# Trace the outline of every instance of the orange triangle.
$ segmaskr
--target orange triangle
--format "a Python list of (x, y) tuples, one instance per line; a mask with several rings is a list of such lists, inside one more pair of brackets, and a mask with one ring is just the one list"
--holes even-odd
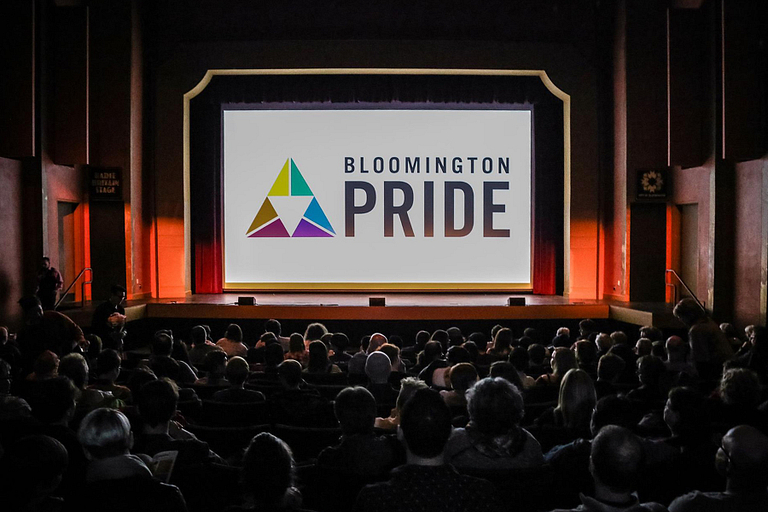
[(264, 202), (261, 207), (248, 230), (247, 229), (247, 233), (250, 233), (278, 216), (278, 215), (270, 201), (269, 198), (265, 198)]

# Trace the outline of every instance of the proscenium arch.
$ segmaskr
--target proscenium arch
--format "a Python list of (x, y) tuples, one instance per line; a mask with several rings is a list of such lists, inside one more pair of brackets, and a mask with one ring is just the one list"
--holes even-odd
[(570, 257), (571, 149), (570, 96), (554, 84), (545, 70), (453, 69), (400, 68), (292, 68), (288, 69), (209, 69), (197, 85), (183, 95), (183, 168), (185, 265), (191, 265), (191, 216), (190, 167), (190, 101), (204, 91), (214, 76), (287, 75), (430, 75), (483, 76), (537, 76), (548, 90), (563, 103), (564, 208), (563, 215), (563, 291), (566, 296), (570, 293)]

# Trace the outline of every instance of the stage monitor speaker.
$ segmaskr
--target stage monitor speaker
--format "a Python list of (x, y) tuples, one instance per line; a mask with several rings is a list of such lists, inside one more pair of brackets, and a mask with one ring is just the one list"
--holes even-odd
[(524, 297), (509, 297), (507, 303), (508, 306), (525, 306), (526, 302)]
[(380, 307), (384, 307), (386, 304), (385, 297), (369, 297), (369, 306), (372, 307), (376, 306)]
[(238, 299), (237, 304), (241, 306), (251, 306), (255, 305), (255, 298), (251, 296), (239, 296)]

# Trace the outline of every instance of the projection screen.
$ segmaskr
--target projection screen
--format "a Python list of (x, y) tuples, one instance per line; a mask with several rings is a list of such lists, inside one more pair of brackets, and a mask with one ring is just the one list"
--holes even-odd
[(318, 109), (312, 110), (237, 109), (225, 106), (222, 110), (223, 142), (223, 266), (225, 290), (440, 290), (531, 289), (532, 112), (527, 109), (472, 110), (464, 108), (429, 110)]

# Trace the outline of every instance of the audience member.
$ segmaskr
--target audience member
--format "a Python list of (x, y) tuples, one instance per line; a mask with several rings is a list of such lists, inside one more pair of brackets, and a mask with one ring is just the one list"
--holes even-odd
[(62, 357), (59, 367), (59, 375), (67, 377), (71, 380), (78, 390), (78, 395), (77, 406), (73, 422), (73, 426), (77, 426), (82, 418), (89, 412), (94, 409), (100, 407), (107, 407), (118, 408), (122, 407), (126, 404), (114, 396), (111, 391), (105, 391), (95, 388), (88, 388), (89, 369), (86, 359), (80, 354), (72, 353)]
[(213, 394), (212, 398), (216, 401), (232, 403), (246, 403), (263, 402), (266, 400), (264, 394), (258, 391), (245, 389), (244, 386), (249, 374), (249, 364), (242, 358), (237, 356), (230, 359), (226, 364), (226, 379), (229, 383), (231, 387), (227, 389), (221, 390)]
[(217, 341), (216, 345), (223, 349), (229, 358), (230, 357), (239, 356), (245, 358), (247, 354), (248, 348), (243, 342), (243, 335), (242, 330), (238, 324), (230, 324), (225, 332), (225, 336)]
[(204, 327), (198, 324), (191, 329), (190, 340), (192, 344), (192, 348), (188, 352), (189, 359), (191, 364), (201, 369), (207, 355), (209, 353), (213, 351), (222, 351), (224, 350), (207, 339), (207, 333)]
[(305, 346), (308, 351), (309, 345), (312, 341), (320, 341), (323, 336), (328, 333), (327, 328), (321, 323), (312, 323), (307, 326), (304, 334), (304, 338)]
[(301, 494), (295, 484), (295, 465), (290, 448), (280, 439), (269, 433), (260, 433), (253, 438), (245, 452), (241, 474), (241, 484), (247, 500), (247, 505), (236, 510), (259, 512), (257, 511), (278, 511), (295, 510), (300, 508), (302, 500)]
[(288, 337), (282, 336), (282, 327), (279, 321), (275, 319), (270, 319), (265, 322), (264, 328), (265, 332), (270, 332), (274, 334), (278, 341), (284, 353), (289, 351), (289, 343), (290, 339)]
[(390, 416), (386, 418), (376, 418), (374, 426), (379, 429), (396, 431), (400, 423), (401, 412), (405, 403), (420, 389), (428, 389), (427, 384), (415, 377), (406, 377), (400, 382), (401, 386), (394, 408), (390, 411)]
[(383, 406), (395, 404), (398, 396), (398, 391), (392, 387), (388, 380), (391, 373), (391, 362), (388, 356), (384, 352), (378, 351), (368, 355), (365, 366), (365, 372), (369, 380), (367, 387), (374, 397), (377, 404)]
[(500, 511), (501, 507), (495, 489), (489, 482), (471, 477), (459, 475), (454, 468), (446, 463), (444, 453), (446, 443), (451, 435), (451, 416), (448, 407), (436, 392), (426, 389), (417, 391), (405, 405), (398, 434), (405, 444), (407, 464), (393, 470), (389, 481), (366, 486), (358, 495), (355, 510), (362, 512), (410, 512), (416, 510), (427, 512), (451, 512)]
[(330, 373), (341, 373), (340, 368), (336, 365), (329, 361), (328, 354), (328, 350), (325, 344), (321, 341), (313, 341), (309, 343), (308, 354), (308, 359), (307, 366), (304, 372), (309, 373), (329, 374)]
[(0, 479), (1, 485), (0, 498), (3, 510), (25, 512), (56, 512), (64, 509), (64, 502), (60, 497), (56, 497), (58, 489), (67, 468), (69, 459), (67, 450), (62, 443), (51, 437), (43, 435), (31, 435), (18, 440), (6, 446), (6, 452), (0, 460)]
[(334, 354), (328, 358), (335, 364), (339, 365), (340, 368), (345, 368), (352, 356), (344, 351), (349, 347), (349, 339), (347, 335), (343, 333), (333, 333), (330, 340), (330, 344)]
[(513, 333), (511, 329), (505, 328), (501, 328), (496, 334), (493, 341), (493, 347), (488, 350), (488, 354), (497, 360), (507, 359), (512, 349), (513, 337)]
[(439, 392), (448, 406), (452, 408), (465, 408), (467, 405), (466, 393), (478, 379), (478, 375), (477, 371), (473, 365), (469, 363), (460, 363), (451, 367), (448, 374), (448, 378), (451, 388), (450, 390), (443, 390)]
[(594, 439), (591, 446), (590, 469), (594, 482), (595, 497), (581, 496), (582, 504), (572, 510), (572, 512), (600, 511), (621, 512), (663, 512), (667, 509), (662, 505), (654, 502), (640, 503), (635, 493), (644, 463), (644, 451), (640, 440), (629, 430), (619, 426), (609, 425), (601, 429)]
[(739, 426), (730, 430), (723, 438), (715, 460), (716, 469), (727, 479), (724, 492), (704, 492), (696, 491), (674, 499), (669, 508), (670, 512), (758, 512), (768, 510), (768, 437), (751, 426)]
[(561, 378), (570, 370), (577, 368), (577, 363), (575, 353), (567, 348), (559, 347), (554, 350), (552, 357), (552, 373), (541, 375), (536, 382), (537, 386), (548, 386), (559, 390)]
[(647, 338), (639, 338), (633, 350), (638, 358), (640, 358), (647, 355), (651, 355), (653, 346), (653, 342)]
[(529, 363), (529, 355), (527, 347), (520, 346), (518, 347), (514, 347), (510, 353), (509, 357), (509, 361), (515, 368), (518, 373), (523, 389), (527, 389), (533, 387), (535, 384), (535, 379), (527, 374)]
[(455, 429), (446, 446), (445, 452), (446, 460), (457, 468), (498, 469), (505, 469), (535, 467), (544, 463), (540, 444), (529, 432), (519, 426), (524, 414), (524, 405), (521, 393), (505, 379), (489, 377), (477, 382), (467, 393), (469, 422), (466, 428)]
[(131, 403), (132, 399), (131, 392), (126, 386), (119, 385), (115, 383), (120, 374), (121, 368), (121, 360), (117, 351), (113, 349), (106, 349), (101, 352), (96, 361), (96, 380), (88, 388), (110, 392), (117, 399), (122, 401), (127, 404)]
[(133, 443), (129, 420), (120, 412), (112, 409), (100, 408), (89, 413), (83, 420), (78, 433), (78, 438), (89, 460), (85, 480), (85, 485), (75, 500), (71, 510), (147, 511), (186, 511), (186, 504), (178, 487), (161, 482), (153, 477), (152, 471), (143, 459), (130, 453)]
[(336, 398), (334, 404), (334, 412), (342, 430), (342, 436), (339, 444), (324, 449), (318, 456), (318, 466), (334, 469), (358, 477), (368, 478), (385, 477), (389, 471), (396, 466), (399, 458), (396, 440), (387, 436), (376, 436), (373, 429), (376, 416), (376, 401), (371, 393), (365, 388), (357, 386), (344, 388)]
[(304, 368), (307, 364), (309, 355), (305, 341), (302, 335), (294, 332), (289, 339), (289, 351), (285, 354), (284, 359), (290, 359), (298, 361)]
[(197, 375), (186, 362), (177, 360), (172, 357), (174, 341), (170, 333), (165, 331), (160, 331), (155, 334), (152, 343), (152, 355), (149, 360), (148, 366), (158, 377), (165, 376), (183, 384), (193, 384), (197, 379)]
[(597, 349), (595, 344), (586, 340), (582, 340), (575, 343), (575, 350), (578, 367), (584, 371), (594, 379), (597, 379), (597, 366), (598, 362), (597, 355)]
[(600, 358), (597, 371), (597, 379), (595, 382), (595, 387), (597, 398), (599, 399), (605, 396), (616, 394), (617, 392), (615, 385), (624, 370), (625, 364), (624, 360), (616, 354), (608, 353)]
[(707, 313), (694, 299), (686, 298), (678, 302), (673, 311), (674, 315), (688, 328), (688, 339), (691, 351), (691, 360), (696, 366), (698, 374), (705, 380), (716, 380), (722, 372), (722, 365), (734, 354), (727, 338), (716, 323), (709, 317)]
[(414, 371), (418, 371), (418, 377), (430, 386), (433, 384), (432, 377), (435, 371), (440, 368), (446, 368), (450, 365), (446, 360), (442, 358), (443, 351), (442, 346), (438, 341), (431, 341), (426, 344), (424, 349), (420, 354), (418, 363)]
[(529, 362), (526, 374), (537, 380), (542, 375), (549, 373), (551, 369), (545, 360), (547, 353), (547, 348), (540, 344), (533, 344), (528, 347)]
[(543, 413), (534, 423), (539, 427), (550, 425), (566, 429), (571, 440), (580, 437), (589, 437), (591, 416), (597, 399), (593, 382), (587, 373), (578, 369), (573, 369), (568, 371), (561, 381), (557, 406)]
[(599, 361), (600, 358), (606, 354), (615, 343), (614, 339), (609, 334), (605, 333), (599, 333), (596, 338), (595, 343), (597, 350), (596, 359)]

